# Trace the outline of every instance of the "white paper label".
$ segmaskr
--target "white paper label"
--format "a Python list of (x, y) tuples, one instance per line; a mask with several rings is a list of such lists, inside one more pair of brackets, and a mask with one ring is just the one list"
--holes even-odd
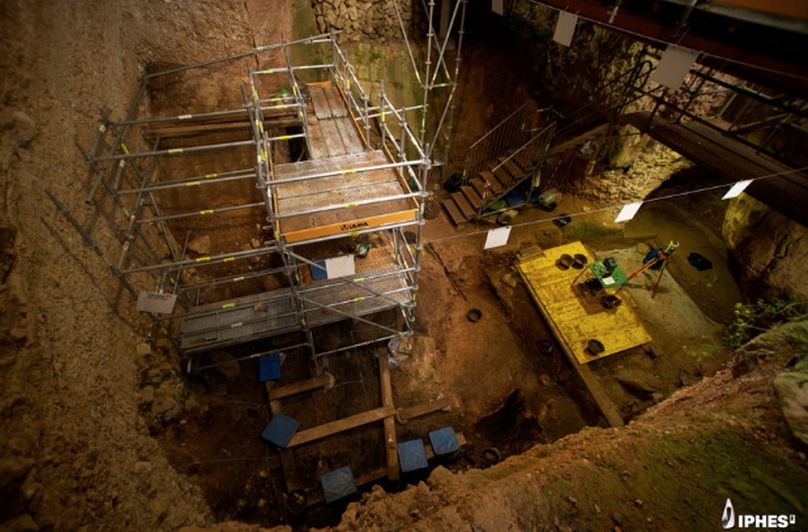
[(624, 205), (614, 222), (618, 223), (628, 221), (632, 219), (640, 209), (642, 202), (632, 203)]
[(138, 296), (136, 308), (141, 312), (146, 312), (166, 314), (172, 313), (178, 296), (174, 294), (164, 294), (153, 292), (140, 292)]
[(673, 90), (677, 90), (681, 85), (689, 71), (693, 65), (699, 53), (692, 50), (671, 45), (669, 45), (666, 49), (657, 68), (653, 73), (651, 79), (660, 84)]
[(489, 249), (506, 245), (507, 244), (512, 227), (510, 226), (507, 226), (498, 228), (488, 231), (484, 247), (484, 249)]
[(330, 279), (348, 276), (355, 274), (355, 263), (353, 255), (345, 255), (327, 259), (325, 262), (327, 278)]
[(554, 35), (553, 40), (564, 46), (570, 47), (578, 19), (576, 15), (561, 11), (559, 15)]

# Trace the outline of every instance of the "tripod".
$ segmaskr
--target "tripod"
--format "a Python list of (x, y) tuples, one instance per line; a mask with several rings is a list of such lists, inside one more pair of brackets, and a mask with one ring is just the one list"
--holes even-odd
[[(654, 298), (661, 281), (662, 276), (667, 265), (668, 260), (673, 252), (679, 247), (679, 242), (670, 241), (668, 245), (663, 249), (656, 249), (649, 253), (644, 261), (642, 266), (627, 277), (627, 280), (630, 281), (635, 277), (649, 268), (657, 269), (653, 267), (659, 265), (659, 274), (653, 287), (651, 297)], [(615, 295), (619, 294), (628, 282), (619, 288)]]

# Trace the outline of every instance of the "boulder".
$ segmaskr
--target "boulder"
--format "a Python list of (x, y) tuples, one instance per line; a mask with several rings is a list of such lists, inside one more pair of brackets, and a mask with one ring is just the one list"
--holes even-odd
[(209, 235), (205, 235), (196, 238), (192, 240), (188, 243), (188, 250), (199, 255), (209, 255), (211, 251), (211, 241)]

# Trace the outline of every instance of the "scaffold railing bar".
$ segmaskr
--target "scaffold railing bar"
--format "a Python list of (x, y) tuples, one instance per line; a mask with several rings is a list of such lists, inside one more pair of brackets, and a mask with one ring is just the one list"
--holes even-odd
[(284, 267), (277, 267), (251, 272), (234, 274), (213, 279), (207, 282), (184, 285), (179, 289), (181, 292), (197, 290), (203, 289), (212, 286), (234, 282), (239, 282), (279, 273), (285, 273), (287, 269)]
[[(407, 307), (412, 303), (408, 302), (399, 302), (387, 296), (399, 293), (412, 291), (411, 287), (407, 286), (382, 292), (374, 296), (361, 296), (330, 303), (320, 303), (317, 308), (307, 308), (303, 311), (307, 313), (316, 312), (322, 309), (327, 309), (331, 310), (337, 307), (359, 302), (369, 299), (384, 299), (394, 304), (391, 308), (400, 307)], [(305, 294), (304, 292), (300, 292), (301, 294)]]
[(254, 178), (256, 175), (255, 171), (248, 169), (235, 171), (209, 174), (197, 176), (182, 180), (164, 182), (150, 186), (144, 189), (127, 189), (118, 191), (118, 195), (136, 194), (142, 192), (152, 192), (172, 189), (214, 184), (219, 183)]
[[(301, 343), (288, 346), (281, 347), (244, 356), (233, 359), (229, 359), (224, 362), (219, 362), (195, 368), (198, 372), (199, 371), (216, 367), (226, 364), (230, 364), (234, 362), (239, 362), (277, 353), (281, 351), (294, 349), (308, 347), (308, 343)], [(255, 460), (265, 460), (265, 456), (260, 458), (256, 458)]]
[[(334, 40), (334, 46), (343, 64), (345, 70), (355, 85), (360, 95), (360, 97), (365, 98), (367, 97), (366, 93), (360, 82), (356, 76), (353, 68), (347, 58), (347, 57), (337, 43)], [(344, 77), (341, 73), (338, 68), (334, 67), (340, 79)]]
[(238, 116), (246, 114), (244, 108), (238, 109), (185, 114), (170, 116), (163, 116), (147, 117), (142, 119), (132, 120), (127, 120), (111, 123), (116, 126), (144, 125), (167, 122), (189, 122), (211, 118), (215, 118), (233, 116)]
[[(383, 114), (379, 111), (381, 110), (381, 106), (370, 106), (369, 111), (368, 118), (378, 118)], [(412, 106), (407, 106), (398, 108), (397, 111), (401, 113), (423, 109), (423, 105), (414, 105)], [(392, 110), (386, 107), (385, 108), (385, 113), (389, 112)]]
[[(126, 207), (119, 196), (116, 191), (112, 189), (108, 183), (104, 180), (101, 171), (81, 146), (77, 145), (79, 150), (85, 158), (93, 172), (94, 172), (101, 177), (100, 183), (112, 198), (113, 201), (121, 210), (128, 219), (132, 215)], [(159, 256), (149, 240), (139, 227), (136, 230), (138, 236), (142, 238), (152, 256), (157, 260)]]
[[(363, 284), (364, 281), (355, 281), (347, 277), (339, 278), (339, 282), (329, 284), (328, 287), (344, 285), (352, 285), (374, 295), (375, 297), (386, 299), (397, 305), (399, 303), (394, 300), (383, 295), (383, 294), (368, 287)], [(297, 260), (318, 268), (322, 268), (320, 265), (295, 253), (290, 250), (285, 251)], [(299, 288), (297, 292), (298, 294), (309, 293), (311, 292), (304, 289)]]
[[(241, 320), (235, 324), (228, 326), (226, 330), (252, 325), (270, 320), (286, 318), (296, 316), (297, 312), (293, 311), (271, 315), (259, 316)], [(182, 338), (191, 338), (223, 330), (223, 327), (217, 326), (213, 326), (202, 329), (182, 333)], [(282, 328), (286, 329), (287, 327)]]
[[(144, 196), (144, 192), (142, 191), (137, 194), (131, 216), (129, 218), (127, 232), (121, 253), (119, 258), (118, 267), (119, 270), (123, 269), (129, 253), (137, 225), (137, 219), (140, 215), (142, 208)], [(137, 172), (141, 180), (141, 190), (146, 188), (154, 170), (156, 163), (156, 159), (151, 158), (145, 173)], [(159, 136), (154, 142), (153, 147), (156, 150), (160, 142)]]
[[(416, 138), (403, 114), (399, 114), (386, 95), (384, 97), (386, 106), (389, 106), (390, 110), (398, 120), (401, 127), (406, 133), (412, 144), (417, 151), (419, 156), (423, 159), (426, 159), (426, 155), (423, 149), (422, 143)], [(425, 104), (420, 107), (425, 110), (427, 106)]]
[(193, 267), (200, 267), (209, 266), (232, 261), (255, 257), (277, 252), (279, 248), (273, 245), (255, 249), (231, 252), (210, 256), (204, 256), (193, 259), (151, 265), (128, 269), (121, 272), (126, 275), (136, 273), (167, 269), (175, 270)]
[(144, 79), (148, 80), (160, 76), (172, 74), (225, 62), (236, 60), (253, 55), (258, 55), (271, 50), (302, 44), (319, 44), (331, 42), (332, 36), (341, 33), (341, 30), (337, 30), (330, 33), (316, 35), (301, 39), (269, 45), (259, 46), (249, 50), (235, 54), (192, 64), (169, 69), (159, 72), (144, 75)]
[[(163, 315), (158, 318), (162, 321), (169, 321), (181, 318), (185, 319), (192, 318), (199, 318), (218, 314), (224, 311), (234, 311), (246, 309), (252, 307), (257, 304), (292, 298), (291, 291), (286, 292), (284, 289), (259, 294), (266, 297), (256, 298), (244, 303), (236, 304), (231, 301), (220, 302), (216, 307), (204, 310), (195, 311), (191, 310), (180, 314)], [(286, 293), (276, 293), (282, 291)]]
[[(356, 315), (351, 315), (350, 313), (344, 312), (335, 308), (330, 308), (318, 302), (312, 300), (302, 295), (298, 294), (298, 298), (304, 302), (324, 310), (335, 313), (349, 319), (356, 320), (382, 329), (394, 334), (398, 334), (398, 331), (378, 323), (366, 319)], [(315, 309), (305, 309), (306, 313)]]
[(278, 179), (269, 182), (269, 185), (272, 186), (305, 181), (326, 177), (345, 175), (381, 170), (390, 169), (407, 166), (416, 166), (426, 162), (422, 160), (409, 160), (405, 161), (388, 163), (383, 164), (349, 168), (345, 169), (332, 170), (301, 176)]
[(169, 149), (143, 152), (128, 153), (99, 157), (95, 159), (96, 162), (103, 161), (126, 160), (147, 157), (151, 157), (175, 155), (199, 152), (210, 151), (254, 145), (255, 140), (246, 140), (244, 141), (237, 141), (196, 146), (172, 148)]
[(415, 262), (415, 258), (410, 248), (410, 244), (407, 240), (406, 236), (402, 228), (399, 228), (397, 231), (401, 237), (403, 245), (402, 247), (406, 249), (408, 254), (410, 258), (413, 263)]
[[(125, 118), (129, 120), (133, 119), (137, 115), (141, 100), (146, 92), (146, 82), (142, 81), (136, 95), (130, 105)], [(99, 170), (96, 166), (92, 169), (97, 173), (97, 179), (91, 188), (85, 201), (88, 204), (92, 204), (99, 187), (104, 184), (104, 173)], [(113, 153), (120, 146), (125, 136), (126, 126), (120, 127), (111, 148)], [(97, 161), (101, 159), (93, 158), (87, 160), (93, 166), (91, 161)], [(123, 169), (119, 166), (117, 170), (120, 173)]]
[(365, 341), (323, 352), (317, 353), (316, 352), (312, 355), (316, 358), (322, 357), (338, 353), (352, 349), (390, 340), (394, 338), (398, 338), (403, 336), (407, 336), (412, 333), (404, 332), (396, 332), (396, 333), (371, 340)]
[(291, 243), (286, 243), (286, 247), (291, 248), (309, 244), (317, 243), (344, 238), (348, 236), (354, 237), (359, 235), (389, 230), (401, 227), (406, 227), (418, 224), (417, 219), (413, 219), (407, 221), (380, 225), (368, 228), (338, 233), (331, 235), (298, 241)]
[[(332, 62), (327, 64), (322, 64), (304, 65), (292, 66), (292, 70), (296, 71), (301, 70), (310, 70), (334, 68), (335, 66)], [(274, 68), (254, 70), (253, 73), (257, 75), (269, 75), (283, 73), (287, 71), (286, 67), (272, 67)]]
[(393, 277), (404, 274), (414, 270), (414, 268), (410, 268), (409, 267), (389, 271), (377, 274), (353, 278), (350, 283), (342, 280), (342, 278), (332, 279), (337, 282), (314, 286), (303, 287), (298, 290), (300, 293), (309, 294), (339, 286), (345, 286), (349, 284), (361, 284), (371, 281)]
[(206, 209), (198, 211), (174, 214), (155, 217), (140, 220), (136, 220), (138, 224), (146, 224), (165, 221), (217, 214), (239, 210), (261, 207), (265, 207), (265, 201), (230, 206)]
[(275, 219), (282, 220), (302, 216), (317, 214), (330, 211), (346, 209), (376, 204), (419, 197), (421, 196), (421, 192), (411, 192), (409, 193), (391, 195), (374, 198), (353, 201), (348, 203), (334, 204), (307, 210), (284, 214), (279, 212)]

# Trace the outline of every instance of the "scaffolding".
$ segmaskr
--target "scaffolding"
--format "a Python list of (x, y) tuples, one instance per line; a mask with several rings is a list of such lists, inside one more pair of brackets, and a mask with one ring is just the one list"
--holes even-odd
[[(194, 370), (204, 367), (193, 354), (273, 337), (272, 351), (305, 348), (313, 359), (411, 334), (422, 250), (423, 215), (431, 166), (429, 143), (425, 145), (425, 113), (420, 124), (410, 125), (409, 108), (393, 105), (382, 84), (373, 103), (333, 33), (258, 47), (243, 53), (145, 75), (124, 119), (116, 122), (103, 119), (91, 150), (81, 149), (93, 176), (85, 202), (92, 204), (107, 195), (125, 220), (119, 256), (112, 258), (94, 243), (88, 231), (52, 193), (48, 196), (136, 300), (145, 294), (169, 299), (170, 312), (147, 310), (154, 327), (163, 329)], [(242, 61), (248, 64), (240, 87), (241, 107), (163, 116), (139, 116), (149, 85), (170, 81)], [(180, 232), (183, 223), (256, 212), (264, 219), (253, 246), (199, 253), (190, 251), (191, 231)], [(377, 334), (323, 350), (316, 340), (319, 327), (345, 320), (370, 326)], [(251, 182), (257, 191), (256, 201), (211, 202), (219, 187)], [(219, 161), (253, 161), (211, 171), (167, 172), (159, 164), (171, 159), (174, 168), (195, 169), (199, 160), (183, 161), (201, 155)], [(328, 63), (292, 65), (290, 50), (316, 47), (318, 56), (332, 58)], [(211, 296), (259, 283), (272, 288), (215, 300)], [(332, 275), (329, 259), (352, 257), (353, 270)], [(182, 209), (165, 210), (165, 197), (181, 198)], [(100, 152), (111, 132), (109, 152)], [(440, 121), (452, 113), (448, 104)], [(426, 83), (425, 99), (434, 84)], [(444, 65), (442, 43), (438, 63)], [(243, 358), (263, 356), (263, 351)]]

